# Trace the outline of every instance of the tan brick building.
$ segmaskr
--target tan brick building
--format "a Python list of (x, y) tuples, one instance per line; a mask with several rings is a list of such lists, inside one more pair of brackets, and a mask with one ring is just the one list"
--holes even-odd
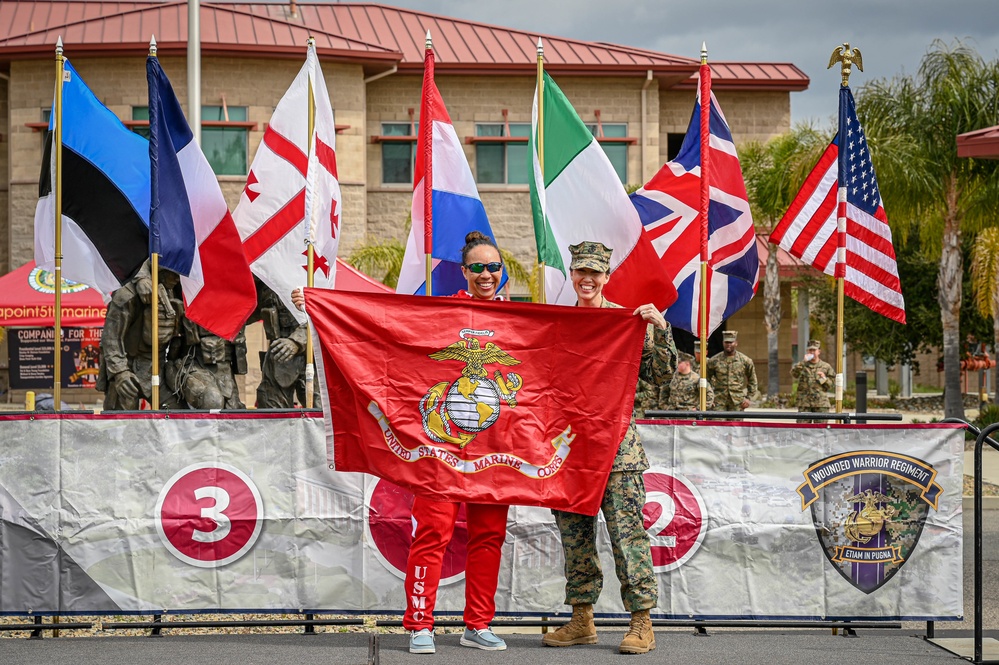
[[(215, 170), (231, 207), (235, 206), (246, 181), (245, 173), (275, 106), (304, 61), (306, 37), (314, 36), (338, 123), (337, 159), (343, 197), (341, 257), (366, 241), (404, 237), (412, 190), (411, 154), (415, 149), (414, 123), (418, 123), (425, 31), (433, 33), (437, 66), (436, 81), (466, 153), (499, 244), (530, 265), (535, 255), (526, 172), (526, 135), (534, 92), (538, 35), (380, 5), (325, 3), (304, 4), (201, 2), (201, 76), (202, 128), (240, 153)], [(95, 94), (122, 120), (142, 126), (147, 99), (144, 61), (150, 36), (155, 34), (160, 58), (182, 104), (187, 105), (187, 8), (185, 2), (106, 2), (6, 0), (0, 4), (0, 231), (0, 275), (14, 269), (33, 258), (33, 229), (44, 130), (52, 100), (55, 41), (61, 36), (67, 57)], [(640, 49), (545, 36), (546, 67), (606, 149), (625, 184), (644, 183), (678, 149), (694, 103), (697, 60)], [(738, 144), (772, 137), (790, 128), (790, 92), (806, 89), (809, 79), (792, 64), (713, 63), (713, 87)], [(737, 318), (751, 317), (741, 347), (758, 361), (761, 384), (766, 376), (765, 337), (752, 305)]]

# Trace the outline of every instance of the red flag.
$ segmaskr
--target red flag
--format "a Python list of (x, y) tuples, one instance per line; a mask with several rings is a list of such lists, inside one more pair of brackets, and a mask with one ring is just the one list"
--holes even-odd
[(351, 293), (306, 288), (306, 302), (317, 340), (328, 432), (336, 470), (371, 473), (435, 500), (541, 506), (592, 515), (598, 511), (610, 468), (630, 420), (646, 323), (626, 309), (589, 309), (532, 304)]

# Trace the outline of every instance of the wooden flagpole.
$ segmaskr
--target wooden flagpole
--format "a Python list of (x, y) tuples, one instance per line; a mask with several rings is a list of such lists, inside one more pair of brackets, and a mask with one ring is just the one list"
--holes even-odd
[(55, 411), (61, 410), (62, 372), (62, 318), (61, 314), (62, 294), (62, 132), (62, 117), (64, 74), (64, 65), (63, 44), (60, 36), (57, 41), (56, 50), (56, 75), (55, 98), (52, 145), (55, 158), (54, 191), (55, 200), (54, 281), (55, 296), (54, 303), (54, 363), (53, 402)]
[[(310, 321), (306, 342), (306, 363), (305, 408), (314, 408), (314, 401), (313, 397), (315, 376), (314, 351), (311, 327)], [(315, 101), (313, 84), (314, 70), (310, 70), (308, 77), (307, 140), (307, 163), (311, 163), (311, 159), (314, 148), (315, 116)], [(314, 287), (314, 263), (315, 259), (314, 242), (311, 232), (312, 220), (306, 220), (307, 272), (307, 287)], [(314, 48), (314, 39), (311, 35), (307, 41), (307, 49)], [(315, 215), (315, 205), (311, 205), (310, 209)], [(307, 179), (311, 176), (307, 169)]]
[[(159, 282), (158, 278), (159, 262), (159, 231), (157, 226), (155, 237), (151, 230), (151, 237), (152, 251), (150, 256), (152, 293), (151, 294), (151, 330), (152, 356), (151, 379), (151, 410), (160, 410), (160, 365), (159, 330), (159, 298), (158, 290)], [(150, 40), (149, 57), (157, 57), (157, 46), (153, 35)]]
[[(541, 176), (541, 188), (545, 188), (544, 171), (544, 56), (543, 42), (539, 36), (537, 47), (537, 73), (536, 94), (538, 102), (536, 146)], [(546, 265), (543, 252), (546, 248), (539, 247), (538, 268), (538, 302), (546, 303), (545, 269)], [(547, 230), (544, 225), (540, 236), (542, 243), (547, 244)], [(546, 206), (542, 206), (542, 215), (543, 225), (547, 224), (545, 210)]]
[(845, 290), (847, 189), (844, 185), (844, 159), (847, 140), (844, 119), (846, 111), (844, 90), (848, 89), (852, 65), (856, 64), (862, 70), (859, 59), (859, 51), (850, 50), (849, 43), (845, 43), (834, 50), (827, 69), (839, 62), (841, 66), (841, 82), (838, 121), (839, 140), (837, 206), (837, 262), (835, 271), (836, 277), (837, 305), (835, 398), (837, 414), (843, 411), (844, 373), (844, 312)]

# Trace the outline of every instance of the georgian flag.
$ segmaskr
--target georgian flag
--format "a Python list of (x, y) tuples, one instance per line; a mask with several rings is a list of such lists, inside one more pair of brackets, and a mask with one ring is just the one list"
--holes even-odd
[[(319, 288), (334, 288), (339, 234), (341, 199), (335, 156), (335, 128), (333, 110), (314, 45), (310, 43), (305, 63), (275, 109), (253, 160), (244, 190), (233, 214), (247, 260), (254, 274), (276, 293), (291, 313), (302, 323), (306, 316), (292, 305), (290, 298), (291, 291), (307, 284), (307, 242), (312, 241), (314, 250), (314, 285)], [(308, 131), (308, 99), (310, 84), (313, 90), (315, 108), (314, 131), (310, 138)]]

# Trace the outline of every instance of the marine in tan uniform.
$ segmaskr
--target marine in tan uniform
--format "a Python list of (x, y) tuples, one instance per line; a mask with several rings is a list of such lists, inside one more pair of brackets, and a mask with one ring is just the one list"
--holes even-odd
[[(652, 563), (649, 538), (645, 530), (642, 513), (646, 498), (643, 474), (649, 464), (636, 429), (633, 418), (615, 458), (601, 505), (611, 543), (624, 606), (631, 614), (630, 626), (619, 647), (621, 653), (646, 653), (656, 647), (649, 611), (658, 603), (658, 585)], [(559, 529), (565, 557), (566, 603), (573, 607), (573, 615), (568, 624), (544, 636), (543, 644), (554, 647), (596, 643), (598, 638), (593, 620), (593, 605), (601, 594), (603, 578), (596, 546), (597, 517), (553, 510)], [(620, 307), (603, 298), (602, 289), (609, 279), (610, 249), (597, 242), (585, 242), (570, 247), (572, 258), (570, 270), (578, 306), (600, 308)], [(649, 322), (639, 372), (641, 378), (656, 387), (668, 382), (676, 366), (676, 351), (670, 327), (654, 305), (648, 304), (636, 309), (634, 313)]]
[[(796, 404), (799, 412), (830, 412), (830, 402), (826, 392), (833, 389), (835, 384), (835, 372), (830, 364), (821, 360), (821, 343), (817, 340), (810, 340), (807, 345), (806, 352), (803, 360), (792, 366), (791, 375), (797, 381)], [(799, 419), (798, 422), (826, 422), (821, 420)]]
[(754, 364), (751, 358), (737, 351), (737, 331), (727, 329), (723, 334), (723, 351), (709, 358), (707, 364), (707, 378), (715, 393), (715, 411), (744, 411), (758, 395), (758, 383)]

